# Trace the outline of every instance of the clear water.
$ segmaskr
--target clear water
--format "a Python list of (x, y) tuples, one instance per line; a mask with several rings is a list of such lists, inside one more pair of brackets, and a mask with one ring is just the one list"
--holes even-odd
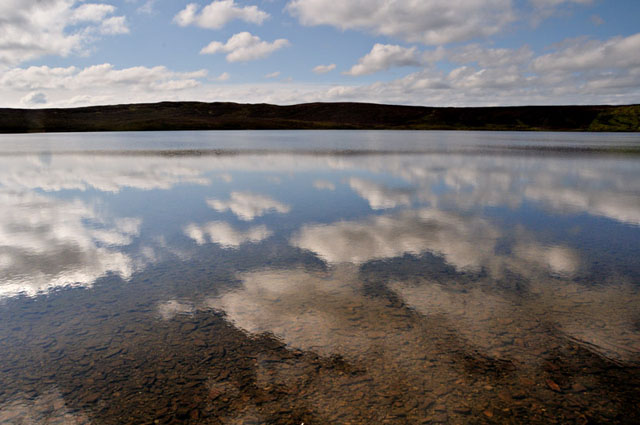
[(228, 424), (617, 423), (640, 423), (640, 134), (449, 132), (251, 131), (18, 135), (0, 135), (0, 424), (131, 424), (159, 423)]

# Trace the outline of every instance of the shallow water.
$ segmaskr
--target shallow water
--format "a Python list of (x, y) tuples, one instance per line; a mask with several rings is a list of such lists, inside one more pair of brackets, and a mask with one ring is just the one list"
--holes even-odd
[(266, 131), (66, 134), (0, 136), (0, 424), (275, 423), (279, 424), (560, 423), (640, 423), (640, 135), (632, 134), (433, 132)]

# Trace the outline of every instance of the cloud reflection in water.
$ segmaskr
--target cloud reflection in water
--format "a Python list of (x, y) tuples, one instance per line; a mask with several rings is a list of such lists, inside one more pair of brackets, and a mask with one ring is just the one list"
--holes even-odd
[[(510, 327), (517, 334), (518, 325), (534, 317), (547, 321), (562, 332), (613, 358), (630, 359), (637, 347), (637, 333), (633, 328), (638, 312), (637, 294), (632, 284), (607, 285), (606, 290), (571, 280), (585, 268), (579, 251), (562, 242), (540, 243), (532, 230), (506, 230), (481, 212), (487, 206), (517, 209), (529, 201), (551, 214), (588, 214), (628, 225), (640, 225), (640, 206), (636, 163), (618, 158), (578, 158), (451, 154), (348, 155), (271, 153), (265, 154), (193, 156), (56, 154), (47, 159), (33, 155), (0, 158), (0, 179), (4, 207), (0, 217), (2, 282), (0, 296), (10, 296), (22, 292), (32, 295), (67, 283), (89, 285), (97, 278), (111, 272), (128, 278), (136, 266), (125, 248), (136, 238), (145, 238), (139, 232), (147, 211), (141, 211), (140, 218), (106, 218), (83, 201), (60, 200), (41, 193), (67, 190), (119, 194), (125, 189), (171, 193), (183, 184), (207, 188), (222, 182), (229, 195), (204, 196), (214, 218), (197, 225), (189, 217), (179, 228), (201, 249), (208, 241), (229, 249), (263, 241), (281, 231), (276, 222), (243, 228), (215, 219), (216, 212), (230, 211), (243, 221), (268, 220), (297, 208), (289, 197), (286, 204), (253, 188), (234, 190), (235, 173), (253, 172), (261, 182), (274, 174), (311, 175), (310, 180), (282, 180), (284, 195), (288, 184), (306, 184), (329, 198), (336, 194), (335, 176), (340, 176), (358, 196), (367, 201), (372, 214), (341, 221), (340, 203), (324, 225), (300, 221), (288, 238), (291, 245), (311, 252), (330, 266), (332, 277), (320, 277), (304, 270), (272, 270), (240, 275), (243, 287), (211, 301), (211, 307), (224, 310), (230, 319), (249, 332), (271, 332), (298, 347), (349, 353), (349, 338), (355, 346), (364, 347), (370, 342), (366, 331), (359, 338), (355, 328), (341, 325), (339, 312), (347, 301), (370, 307), (373, 316), (392, 314), (363, 295), (358, 268), (368, 262), (430, 253), (454, 268), (449, 281), (433, 282), (427, 277), (383, 283), (423, 317), (439, 316), (473, 347), (504, 357), (498, 328)], [(517, 275), (524, 293), (501, 287), (510, 275)], [(624, 319), (616, 320), (606, 317), (615, 305), (624, 305)], [(317, 304), (323, 299), (333, 300), (333, 307)], [(360, 320), (357, 328), (377, 327)], [(339, 329), (347, 329), (348, 338), (340, 338)], [(291, 322), (299, 326), (298, 334), (289, 329)], [(507, 251), (501, 245), (507, 237), (511, 233)], [(379, 214), (392, 207), (399, 210), (390, 214)], [(468, 275), (477, 276), (478, 282), (468, 282)], [(511, 316), (514, 325), (503, 324)], [(300, 339), (306, 331), (308, 340)]]
[(115, 273), (126, 279), (130, 276), (135, 264), (129, 256), (120, 251), (121, 247), (128, 245), (139, 232), (141, 222), (138, 218), (108, 219), (80, 200), (65, 201), (32, 192), (20, 192), (0, 191), (0, 203), (4, 206), (0, 211), (0, 260), (3, 266), (0, 270), (0, 298), (21, 294), (32, 295), (66, 285), (91, 285), (94, 280), (108, 273)]
[(192, 239), (199, 245), (209, 242), (218, 244), (226, 248), (236, 248), (245, 242), (257, 243), (267, 238), (273, 234), (266, 226), (262, 225), (251, 227), (244, 231), (234, 229), (232, 226), (225, 222), (215, 221), (199, 226), (195, 224), (189, 224), (185, 229), (185, 234)]

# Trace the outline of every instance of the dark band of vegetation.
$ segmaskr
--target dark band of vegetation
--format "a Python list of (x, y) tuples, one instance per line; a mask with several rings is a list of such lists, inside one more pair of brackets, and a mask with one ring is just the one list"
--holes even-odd
[(535, 131), (640, 131), (640, 105), (612, 106), (534, 106), (510, 107), (442, 108), (354, 103), (315, 103), (286, 106), (262, 104), (210, 103), (190, 102), (161, 102), (163, 103), (101, 106), (64, 109), (0, 109), (0, 133), (108, 131), (261, 129), (405, 129), (428, 130), (501, 130)]

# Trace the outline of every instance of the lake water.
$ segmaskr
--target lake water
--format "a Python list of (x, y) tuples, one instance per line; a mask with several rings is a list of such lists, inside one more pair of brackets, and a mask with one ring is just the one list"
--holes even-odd
[(225, 424), (618, 423), (640, 423), (640, 134), (437, 132), (264, 131), (6, 135), (0, 136), (0, 424)]

